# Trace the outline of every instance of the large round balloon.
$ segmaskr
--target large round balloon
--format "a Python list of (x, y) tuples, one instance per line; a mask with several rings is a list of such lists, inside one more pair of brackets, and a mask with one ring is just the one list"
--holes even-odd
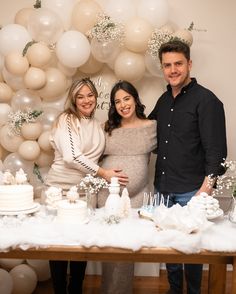
[(13, 294), (22, 294), (22, 293), (26, 294), (30, 294), (35, 290), (37, 283), (37, 276), (35, 272), (30, 266), (25, 264), (21, 264), (13, 268), (10, 272), (10, 274), (13, 280)]
[(11, 294), (13, 289), (13, 280), (11, 276), (6, 270), (2, 269), (0, 269), (0, 293), (5, 294)]
[(50, 153), (41, 151), (40, 154), (35, 161), (36, 164), (40, 167), (48, 167), (52, 165), (54, 158), (54, 152), (52, 152)]
[(154, 26), (158, 28), (166, 24), (168, 20), (168, 4), (167, 0), (139, 0), (137, 6), (137, 16), (141, 17), (149, 22)]
[(21, 76), (17, 76), (13, 75), (7, 71), (5, 67), (4, 67), (2, 71), (2, 75), (4, 79), (4, 80), (12, 89), (12, 90), (16, 91), (21, 89), (24, 88), (23, 77)]
[(41, 108), (41, 100), (39, 96), (33, 92), (29, 90), (25, 89), (22, 89), (18, 91), (13, 96), (11, 102), (12, 109), (15, 111), (19, 110), (24, 111), (26, 111), (30, 109), (33, 110), (40, 110)]
[(101, 62), (110, 62), (116, 58), (120, 51), (119, 41), (108, 40), (110, 41), (101, 41), (96, 38), (93, 38), (91, 42), (91, 51), (93, 55), (95, 58), (96, 59)]
[(53, 11), (59, 16), (62, 21), (64, 29), (67, 30), (70, 28), (71, 24), (71, 16), (73, 7), (76, 0), (41, 0), (41, 3), (42, 7), (47, 8)]
[(134, 2), (131, 0), (121, 0), (117, 1), (108, 1), (103, 5), (105, 13), (110, 16), (111, 16), (111, 18), (118, 22), (126, 23), (127, 21), (135, 16), (136, 12), (136, 11), (134, 8)]
[(26, 55), (28, 60), (31, 65), (32, 66), (41, 68), (42, 67), (46, 66), (50, 61), (52, 57), (52, 53), (51, 51), (46, 44), (42, 43), (33, 43), (28, 49)]
[(17, 150), (20, 145), (24, 140), (21, 136), (13, 134), (11, 130), (8, 125), (5, 125), (1, 127), (0, 132), (0, 138), (1, 144), (6, 150), (10, 152), (14, 152), (17, 151)]
[(54, 44), (59, 38), (63, 31), (63, 28), (62, 23), (59, 16), (54, 12), (46, 8), (39, 8), (34, 11), (34, 12), (30, 14), (28, 22), (28, 30), (33, 40), (38, 41), (42, 41), (46, 43), (47, 44)]
[(72, 30), (68, 31), (63, 33), (63, 34), (58, 41), (56, 47), (56, 54), (60, 62), (64, 65), (70, 67), (78, 67), (84, 64), (88, 59), (90, 55), (90, 44), (86, 37), (80, 32)]
[(29, 177), (32, 172), (33, 168), (33, 163), (25, 160), (21, 158), (19, 154), (14, 152), (7, 155), (3, 162), (4, 168), (4, 170), (9, 170), (14, 173), (15, 172), (19, 170), (21, 168), (26, 172)]
[(42, 131), (42, 125), (41, 123), (36, 121), (37, 122), (25, 123), (23, 124), (21, 128), (21, 133), (23, 137), (27, 140), (34, 140), (38, 139)]
[(23, 53), (17, 52), (9, 52), (5, 57), (5, 67), (9, 73), (13, 74), (14, 75), (20, 76), (24, 74), (25, 74), (29, 67), (29, 63), (26, 57), (21, 54)]
[(149, 73), (153, 76), (158, 77), (162, 77), (161, 65), (159, 59), (160, 58), (153, 58), (150, 54), (146, 53), (144, 57), (146, 67)]
[(52, 147), (50, 143), (50, 136), (51, 132), (49, 131), (44, 131), (40, 136), (38, 139), (38, 143), (41, 149), (45, 151), (45, 152), (49, 152), (52, 151)]
[(24, 159), (30, 161), (35, 161), (36, 159), (40, 154), (40, 148), (37, 142), (32, 140), (27, 140), (23, 142), (22, 142), (19, 147), (18, 150), (19, 155)]
[(77, 30), (85, 34), (95, 25), (99, 13), (102, 13), (102, 10), (98, 3), (92, 0), (81, 0), (74, 6), (72, 16), (72, 26)]
[(193, 41), (193, 37), (191, 31), (186, 29), (181, 29), (177, 30), (177, 31), (173, 33), (173, 36), (178, 38), (184, 41), (190, 46), (192, 45)]
[(5, 102), (10, 102), (11, 99), (13, 95), (13, 92), (9, 85), (5, 84), (7, 83), (0, 82), (0, 102), (4, 103)]
[(16, 51), (22, 52), (26, 44), (31, 41), (31, 38), (28, 32), (25, 27), (22, 26), (17, 24), (9, 24), (5, 26), (0, 30), (0, 54), (6, 55), (11, 52)]
[(46, 76), (45, 72), (41, 69), (36, 67), (30, 67), (25, 74), (23, 79), (25, 87), (31, 90), (38, 90), (44, 87), (46, 83)]
[(31, 260), (27, 260), (27, 263), (33, 268), (37, 275), (38, 281), (45, 281), (49, 279), (50, 277), (50, 271), (49, 264), (48, 260), (39, 260), (29, 259)]
[(145, 70), (145, 66), (144, 57), (140, 54), (135, 53), (128, 51), (122, 51), (118, 56), (115, 61), (114, 68), (115, 73), (118, 78), (120, 79), (127, 80), (131, 82), (139, 80), (143, 77)]
[[(8, 122), (8, 115), (11, 111), (12, 110), (9, 104), (5, 103), (0, 103), (0, 127)], [(1, 143), (1, 139), (0, 141)]]

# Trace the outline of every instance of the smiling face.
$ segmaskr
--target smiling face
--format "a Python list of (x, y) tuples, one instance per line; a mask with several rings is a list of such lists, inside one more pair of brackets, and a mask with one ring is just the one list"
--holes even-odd
[(187, 60), (183, 53), (173, 52), (167, 52), (162, 54), (162, 67), (165, 80), (169, 83), (172, 89), (173, 93), (174, 97), (175, 96), (180, 92), (182, 88), (188, 84), (191, 81), (190, 76), (190, 71), (192, 66), (192, 62), (191, 60)]
[(130, 119), (136, 117), (136, 105), (134, 97), (127, 92), (121, 89), (120, 89), (116, 92), (114, 101), (115, 103), (115, 107), (118, 114), (124, 119)]
[(92, 115), (95, 109), (96, 105), (96, 99), (95, 95), (87, 85), (83, 85), (77, 94), (76, 97), (76, 106), (78, 113), (79, 111), (80, 116), (89, 117)]

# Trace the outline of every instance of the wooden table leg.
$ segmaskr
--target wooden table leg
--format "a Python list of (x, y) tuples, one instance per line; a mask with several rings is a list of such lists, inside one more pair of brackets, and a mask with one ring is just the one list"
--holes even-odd
[(235, 294), (236, 292), (236, 256), (234, 256), (233, 259), (233, 265), (232, 280), (232, 285), (231, 294)]
[[(223, 294), (225, 293), (226, 279), (226, 275), (227, 265), (225, 264), (210, 264), (209, 267), (208, 287), (208, 294)], [(236, 292), (232, 292), (232, 294), (235, 293), (236, 293)]]

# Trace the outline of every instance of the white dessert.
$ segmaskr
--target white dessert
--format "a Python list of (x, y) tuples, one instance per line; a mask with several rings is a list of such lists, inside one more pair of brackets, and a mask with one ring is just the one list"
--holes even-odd
[(73, 202), (69, 202), (68, 200), (62, 200), (58, 202), (57, 209), (58, 207), (57, 214), (57, 221), (61, 223), (70, 224), (82, 224), (86, 222), (88, 218), (88, 213), (87, 204), (86, 202), (81, 200), (77, 200)]
[(46, 198), (45, 200), (47, 208), (50, 209), (56, 209), (58, 201), (62, 200), (62, 189), (57, 187), (49, 187), (45, 192)]

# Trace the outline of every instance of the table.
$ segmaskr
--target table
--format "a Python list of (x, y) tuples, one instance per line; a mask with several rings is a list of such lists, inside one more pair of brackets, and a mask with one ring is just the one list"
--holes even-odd
[(209, 264), (208, 294), (221, 294), (225, 293), (226, 277), (227, 264), (232, 264), (233, 266), (232, 285), (231, 294), (236, 294), (236, 254), (219, 252), (203, 251), (197, 254), (185, 254), (173, 249), (163, 248), (142, 248), (141, 250), (135, 251), (124, 249), (105, 247), (104, 248), (92, 247), (88, 248), (76, 246), (52, 246), (45, 248), (30, 248), (26, 250), (18, 249), (13, 249), (7, 252), (0, 252), (0, 258), (12, 258), (35, 259), (66, 260), (71, 260), (104, 261), (112, 261), (125, 262), (129, 261), (136, 262), (159, 262), (192, 263)]

